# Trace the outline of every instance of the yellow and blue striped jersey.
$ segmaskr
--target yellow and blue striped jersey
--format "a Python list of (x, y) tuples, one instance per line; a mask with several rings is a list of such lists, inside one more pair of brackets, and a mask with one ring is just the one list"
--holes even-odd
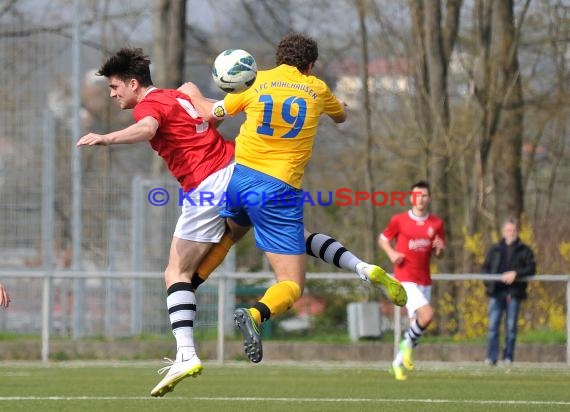
[(233, 115), (245, 110), (246, 118), (236, 139), (236, 162), (281, 180), (296, 188), (300, 188), (305, 166), (311, 157), (314, 139), (321, 113), (333, 116), (342, 115), (344, 108), (323, 81), (312, 75), (304, 75), (295, 67), (283, 64), (273, 69), (258, 72), (256, 80), (252, 86), (242, 93), (225, 95), (224, 104), (226, 114)]

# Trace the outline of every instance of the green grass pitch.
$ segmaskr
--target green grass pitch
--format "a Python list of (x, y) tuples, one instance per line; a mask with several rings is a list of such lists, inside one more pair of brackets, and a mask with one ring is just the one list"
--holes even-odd
[(157, 399), (149, 397), (150, 389), (160, 380), (156, 372), (161, 363), (105, 362), (68, 362), (44, 364), (4, 362), (0, 368), (0, 410), (13, 412), (74, 411), (201, 411), (262, 412), (299, 411), (402, 411), (557, 411), (570, 410), (570, 368), (566, 365), (515, 365), (510, 374), (502, 367), (488, 368), (478, 364), (421, 363), (405, 382), (396, 382), (387, 372), (388, 364), (284, 364), (262, 363), (257, 365), (241, 362), (221, 365), (205, 362), (202, 376), (183, 380), (172, 393)]

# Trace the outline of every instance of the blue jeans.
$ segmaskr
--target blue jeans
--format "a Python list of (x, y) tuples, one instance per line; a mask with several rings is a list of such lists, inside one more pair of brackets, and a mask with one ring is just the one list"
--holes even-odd
[(519, 299), (514, 298), (509, 295), (508, 291), (504, 291), (489, 299), (488, 310), (488, 326), (487, 349), (487, 354), (486, 358), (493, 363), (497, 363), (499, 351), (500, 326), (503, 313), (506, 312), (506, 338), (505, 347), (503, 353), (503, 360), (513, 361), (516, 340), (517, 328), (517, 323), (521, 302)]

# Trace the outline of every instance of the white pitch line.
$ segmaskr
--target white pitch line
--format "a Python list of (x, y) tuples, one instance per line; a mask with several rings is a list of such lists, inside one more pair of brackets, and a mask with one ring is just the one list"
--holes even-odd
[[(466, 400), (444, 399), (414, 399), (410, 398), (406, 399), (370, 398), (287, 398), (279, 397), (275, 398), (271, 397), (171, 397), (161, 398), (167, 400), (182, 400), (186, 401), (191, 400), (214, 401), (264, 401), (285, 402), (344, 403), (397, 403), (452, 404), (478, 404), (483, 405), (487, 404), (500, 405), (570, 405), (570, 401), (533, 401), (511, 400)], [(0, 401), (30, 401), (43, 400), (64, 401), (87, 400), (91, 401), (104, 400), (149, 400), (154, 399), (149, 396), (135, 396), (131, 397), (109, 396), (79, 396), (75, 397), (63, 396), (10, 396), (6, 397), (0, 397)]]
[[(0, 401), (29, 401), (44, 400), (63, 401), (86, 400), (92, 401), (101, 400), (144, 400), (153, 399), (149, 396), (137, 396), (131, 397), (109, 396), (79, 396), (75, 397), (69, 396), (9, 396), (5, 397), (0, 397)], [(167, 399), (186, 399), (179, 397), (171, 397)]]
[(392, 402), (399, 403), (444, 403), (475, 404), (498, 404), (521, 405), (570, 405), (570, 401), (532, 401), (510, 400), (465, 400), (443, 399), (398, 399), (376, 398), (274, 398), (252, 397), (218, 397), (214, 398), (206, 397), (192, 397), (193, 400), (206, 400), (229, 401), (269, 401), (292, 402), (349, 402), (354, 403), (358, 402), (381, 403), (388, 403)]

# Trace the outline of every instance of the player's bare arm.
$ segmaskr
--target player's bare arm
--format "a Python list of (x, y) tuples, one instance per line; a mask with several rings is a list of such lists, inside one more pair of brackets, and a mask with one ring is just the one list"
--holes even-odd
[(395, 250), (391, 245), (390, 241), (385, 240), (381, 236), (378, 241), (379, 246), (386, 252), (391, 261), (393, 265), (399, 265), (403, 262), (405, 255), (402, 253)]
[(90, 133), (85, 135), (78, 140), (77, 146), (110, 145), (113, 144), (129, 144), (151, 140), (154, 136), (159, 125), (157, 120), (150, 116), (147, 116), (136, 123), (124, 129), (106, 134), (100, 134)]
[(438, 236), (436, 236), (432, 243), (432, 246), (434, 250), (434, 255), (438, 258), (442, 258), (444, 254), (445, 246), (445, 242)]
[(1, 283), (0, 285), (0, 307), (8, 308), (6, 307), (8, 307), (11, 300), (5, 288)]
[(212, 115), (212, 109), (214, 104), (216, 100), (204, 97), (198, 87), (194, 83), (190, 82), (186, 82), (177, 89), (179, 91), (185, 94), (190, 98), (193, 105), (204, 120), (210, 122), (219, 122), (220, 119), (217, 118)]
[(334, 122), (338, 123), (342, 123), (346, 121), (347, 115), (346, 109), (347, 105), (346, 103), (340, 100), (339, 101), (339, 102), (343, 108), (343, 109), (342, 113), (334, 115), (329, 115), (329, 116)]

